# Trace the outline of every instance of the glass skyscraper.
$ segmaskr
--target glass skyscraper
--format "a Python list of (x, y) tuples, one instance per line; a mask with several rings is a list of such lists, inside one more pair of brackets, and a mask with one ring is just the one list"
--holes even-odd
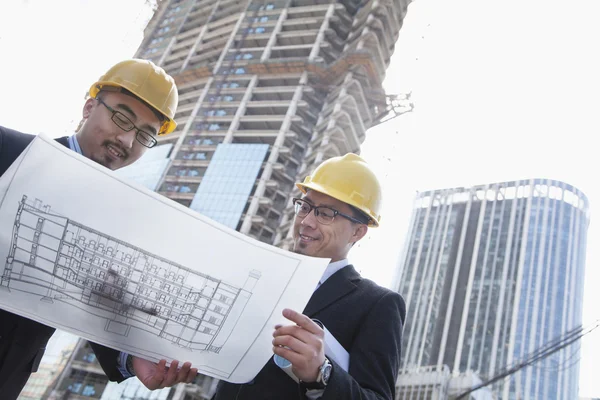
[[(470, 187), (429, 191), (417, 194), (404, 254), (401, 260), (398, 291), (406, 298), (408, 312), (404, 333), (404, 349), (403, 368), (447, 365), (454, 374), (475, 371), (484, 381), (493, 377), (508, 366), (519, 362), (538, 349), (581, 325), (587, 229), (589, 221), (588, 201), (581, 191), (565, 183), (552, 180), (534, 179)], [(579, 344), (575, 343), (493, 386), (498, 399), (529, 399), (570, 400), (578, 397)]]

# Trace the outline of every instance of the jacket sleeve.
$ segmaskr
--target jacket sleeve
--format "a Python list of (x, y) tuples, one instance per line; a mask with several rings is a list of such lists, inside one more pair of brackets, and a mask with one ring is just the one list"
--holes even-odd
[(405, 304), (401, 296), (394, 292), (387, 292), (375, 305), (368, 315), (354, 341), (350, 353), (349, 373), (333, 362), (332, 374), (321, 400), (348, 399), (381, 400), (394, 400), (395, 386), (400, 365), (402, 332), (405, 315)]
[(103, 370), (111, 382), (112, 381), (121, 382), (125, 380), (122, 374), (119, 372), (117, 363), (120, 352), (117, 350), (112, 349), (95, 343), (89, 342)]

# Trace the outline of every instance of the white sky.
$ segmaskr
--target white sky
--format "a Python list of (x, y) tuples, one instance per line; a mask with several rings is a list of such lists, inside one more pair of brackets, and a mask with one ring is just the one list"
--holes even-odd
[[(489, 0), (418, 0), (410, 6), (384, 85), (389, 93), (413, 92), (415, 112), (369, 130), (362, 153), (384, 179), (386, 198), (382, 225), (354, 250), (351, 259), (363, 274), (385, 286), (390, 286), (396, 267), (398, 254), (407, 231), (413, 197), (416, 191), (537, 177), (562, 180), (583, 190), (592, 204), (592, 217), (589, 230), (584, 311), (584, 325), (600, 318), (598, 287), (600, 283), (599, 254), (595, 246), (599, 224), (594, 218), (600, 194), (593, 172), (600, 170), (600, 158), (592, 134), (599, 131), (600, 60), (597, 54), (600, 25), (595, 20), (600, 13), (600, 2), (593, 0), (528, 0), (501, 2)], [(52, 136), (68, 135), (79, 120), (85, 94), (91, 84), (111, 65), (134, 54), (142, 38), (142, 32), (151, 14), (145, 0), (61, 0), (61, 13), (56, 10), (57, 3), (44, 0), (5, 0), (0, 3), (0, 14), (4, 17), (0, 27), (0, 125), (32, 133), (44, 132)], [(596, 378), (600, 356), (600, 334), (597, 330), (583, 340), (580, 396), (600, 397), (600, 383)]]
[[(584, 303), (584, 326), (600, 319), (598, 287), (600, 283), (599, 254), (596, 246), (600, 225), (596, 218), (600, 195), (594, 171), (600, 170), (600, 159), (593, 134), (599, 131), (600, 60), (597, 52), (600, 26), (595, 19), (600, 13), (600, 2), (577, 0), (566, 2), (533, 0), (508, 2), (485, 0), (418, 0), (411, 4), (384, 85), (388, 94), (412, 91), (416, 111), (368, 131), (362, 154), (384, 175), (385, 203), (381, 229), (371, 231), (369, 240), (355, 250), (352, 258), (365, 275), (386, 286), (392, 281), (399, 251), (396, 244), (403, 243), (407, 232), (415, 191), (490, 183), (535, 177), (557, 179), (574, 185), (586, 194), (591, 204)], [(597, 329), (583, 340), (580, 385), (580, 396), (600, 397), (600, 383), (597, 378), (600, 355), (600, 333)]]

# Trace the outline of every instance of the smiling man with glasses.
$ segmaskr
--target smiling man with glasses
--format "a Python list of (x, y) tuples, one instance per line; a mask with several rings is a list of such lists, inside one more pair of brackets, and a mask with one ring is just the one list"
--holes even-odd
[[(97, 97), (97, 101), (106, 107), (112, 114), (111, 120), (120, 128), (125, 132), (129, 132), (133, 130), (136, 134), (135, 138), (139, 143), (148, 148), (152, 148), (158, 143), (155, 137), (157, 134), (156, 130), (147, 123), (145, 128), (149, 131), (145, 131), (135, 126), (135, 125), (124, 113), (114, 109), (108, 105), (99, 97)], [(123, 111), (131, 115), (135, 115), (132, 109), (121, 104), (120, 107), (125, 109)]]
[(90, 91), (91, 98), (85, 103), (83, 111), (83, 121), (75, 137), (82, 154), (102, 165), (113, 170), (129, 165), (141, 157), (148, 148), (154, 147), (157, 143), (157, 135), (166, 133), (167, 127), (175, 128), (175, 123), (172, 119), (152, 106), (142, 97), (135, 95), (132, 91), (122, 87), (112, 85), (108, 84), (96, 84)]
[[(379, 181), (364, 160), (355, 154), (347, 154), (342, 157), (334, 157), (324, 162), (298, 186), (303, 197), (292, 199), (295, 215), (293, 230), (293, 251), (310, 256), (328, 258), (330, 262), (303, 312), (287, 309), (282, 313), (292, 324), (284, 326), (276, 326), (273, 335), (273, 352), (291, 363), (295, 379), (279, 368), (272, 358), (252, 381), (242, 385), (220, 382), (214, 400), (295, 399), (336, 399), (393, 400), (395, 396), (395, 385), (400, 363), (402, 328), (405, 318), (405, 303), (400, 295), (361, 277), (347, 259), (351, 247), (366, 235), (368, 228), (379, 226), (382, 194)], [(349, 355), (349, 366), (339, 365), (331, 354), (326, 354), (324, 343), (332, 343), (333, 337)]]
[[(178, 93), (174, 80), (161, 68), (146, 60), (133, 59), (118, 63), (92, 85), (89, 91), (90, 97), (83, 106), (82, 120), (76, 134), (57, 139), (59, 143), (112, 170), (126, 166), (138, 160), (146, 150), (157, 144), (156, 136), (171, 133), (176, 127), (174, 117), (178, 101)], [(36, 372), (47, 343), (56, 329), (0, 309), (0, 399), (5, 400), (16, 399), (32, 372)], [(174, 385), (180, 382), (192, 382), (198, 371), (187, 362), (180, 367), (175, 359), (167, 369), (165, 360), (156, 363), (126, 354), (97, 344), (90, 343), (100, 363), (110, 380), (119, 382), (135, 375), (151, 390)], [(36, 136), (25, 134), (0, 126), (0, 176), (4, 173)]]

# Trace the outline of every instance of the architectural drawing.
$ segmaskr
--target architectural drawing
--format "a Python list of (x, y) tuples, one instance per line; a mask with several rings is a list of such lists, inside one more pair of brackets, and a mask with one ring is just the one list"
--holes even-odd
[(26, 292), (37, 295), (45, 302), (63, 302), (105, 319), (104, 330), (127, 337), (133, 329), (145, 331), (191, 351), (204, 351), (219, 353), (235, 326), (250, 298), (261, 273), (255, 270), (250, 272), (243, 287), (236, 287), (211, 276), (197, 272), (86, 226), (54, 212), (39, 199), (32, 201), (23, 195), (14, 219), (11, 242), (4, 271), (0, 279), (0, 289)]

